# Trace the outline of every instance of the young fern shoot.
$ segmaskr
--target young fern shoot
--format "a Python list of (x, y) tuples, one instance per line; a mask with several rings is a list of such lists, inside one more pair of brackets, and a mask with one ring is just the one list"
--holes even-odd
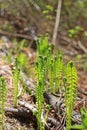
[(12, 70), (13, 77), (14, 89), (14, 107), (18, 106), (17, 105), (17, 101), (18, 91), (18, 83), (20, 76), (20, 71), (18, 65), (18, 59), (16, 57), (15, 62), (15, 69)]
[(76, 97), (77, 83), (77, 75), (76, 68), (74, 66), (72, 61), (70, 61), (67, 65), (67, 71), (66, 69), (67, 79), (67, 83), (65, 89), (65, 96), (66, 110), (66, 130), (70, 130), (71, 122), (72, 115), (74, 104)]
[(0, 130), (4, 130), (5, 129), (4, 126), (4, 115), (5, 111), (4, 110), (5, 104), (6, 90), (6, 86), (4, 77), (0, 77)]

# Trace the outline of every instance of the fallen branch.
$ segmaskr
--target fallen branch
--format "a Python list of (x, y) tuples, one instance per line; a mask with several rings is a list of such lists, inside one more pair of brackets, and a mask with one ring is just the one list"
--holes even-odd
[[(49, 122), (53, 124), (53, 126), (54, 124), (57, 129), (55, 130), (62, 130), (63, 126), (64, 128), (65, 122), (65, 114), (59, 123), (56, 119), (47, 117), (47, 122)], [(35, 106), (34, 106), (31, 104), (29, 104), (25, 102), (19, 101), (18, 103), (23, 106), (27, 108), (32, 112), (35, 112), (36, 110)], [(48, 129), (48, 126), (44, 119), (43, 114), (42, 112), (42, 123), (43, 121)], [(52, 97), (51, 98), (52, 100)]]
[(21, 38), (29, 40), (35, 40), (36, 42), (37, 38), (38, 37), (33, 37), (28, 35), (15, 33), (11, 33), (4, 31), (0, 31), (0, 35), (9, 36), (7, 37), (12, 37)]
[[(18, 101), (18, 104), (25, 107), (31, 111), (33, 113), (37, 110), (36, 107), (31, 104), (26, 103), (28, 102)], [(44, 123), (47, 128), (48, 128), (48, 126), (46, 122), (42, 111), (41, 119), (43, 123)]]
[[(51, 122), (53, 124), (57, 127), (57, 130), (61, 129), (60, 130), (62, 129), (60, 128), (63, 128), (65, 124), (65, 114), (60, 122), (59, 123), (56, 119), (50, 118), (48, 116), (47, 121), (47, 122)], [(32, 112), (35, 112), (36, 110), (36, 108), (31, 104), (29, 104), (25, 102), (19, 101), (18, 103), (23, 106), (27, 108)], [(48, 126), (44, 119), (43, 114), (42, 112), (42, 123), (43, 121), (48, 129)]]
[(61, 106), (62, 102), (60, 98), (53, 95), (48, 92), (45, 92), (44, 95), (45, 101), (53, 107), (56, 111), (57, 113), (59, 109), (57, 109)]
[(5, 108), (5, 114), (7, 115), (12, 114), (16, 116), (26, 117), (24, 118), (29, 117), (31, 116), (31, 114), (30, 110), (25, 110), (21, 108), (20, 109), (12, 108)]
[[(35, 116), (32, 114), (34, 112), (35, 108), (32, 104), (29, 104), (25, 102), (19, 101), (19, 104), (23, 106), (24, 106), (30, 110), (25, 110), (22, 108), (19, 109), (15, 108), (5, 108), (5, 115), (11, 115), (9, 114), (22, 117), (26, 118), (30, 118), (33, 116), (31, 115)], [(54, 128), (58, 128), (55, 130), (62, 130), (60, 129), (63, 125), (64, 119), (63, 117), (62, 120), (60, 122), (53, 118), (47, 117), (47, 123), (45, 122), (46, 128), (49, 129), (49, 126), (47, 124), (48, 122), (49, 123), (54, 126), (56, 127)], [(44, 121), (44, 118), (43, 119)]]

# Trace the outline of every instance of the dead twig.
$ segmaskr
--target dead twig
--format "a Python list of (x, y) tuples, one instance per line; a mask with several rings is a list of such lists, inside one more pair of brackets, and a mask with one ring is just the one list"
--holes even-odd
[(29, 40), (35, 40), (36, 42), (37, 39), (38, 38), (27, 35), (23, 34), (13, 33), (14, 34), (4, 31), (0, 31), (0, 35), (4, 35), (9, 37), (13, 37), (26, 39)]
[(32, 112), (35, 112), (36, 111), (36, 107), (33, 106), (33, 105), (26, 102), (20, 101), (18, 101), (18, 104), (27, 108)]

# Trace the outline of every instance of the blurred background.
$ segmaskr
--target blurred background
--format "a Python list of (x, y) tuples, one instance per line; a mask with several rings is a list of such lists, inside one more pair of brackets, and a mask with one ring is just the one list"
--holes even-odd
[[(57, 2), (58, 4), (59, 0), (37, 0), (0, 0), (0, 30), (7, 31), (13, 33), (17, 32), (18, 33), (22, 34), (35, 35), (37, 36), (41, 34), (49, 33), (51, 37), (53, 35), (53, 31), (55, 23), (57, 8)], [(61, 35), (80, 39), (81, 40), (85, 41), (85, 40), (87, 36), (87, 0), (62, 0), (61, 14), (60, 19), (60, 23), (58, 31), (58, 34)]]
[[(0, 36), (6, 36), (3, 38), (8, 38), (12, 41), (15, 37), (18, 40), (26, 39), (29, 45), (31, 45), (35, 50), (35, 44), (38, 37), (38, 36), (47, 34), (48, 33), (50, 38), (50, 42), (52, 42), (53, 37), (54, 33), (55, 22), (57, 18), (56, 16), (58, 12), (57, 9), (57, 7), (59, 0), (12, 0), (0, 0)], [(77, 62), (77, 59), (82, 60), (87, 57), (87, 31), (87, 0), (61, 0), (61, 7), (60, 14), (59, 25), (57, 29), (57, 31), (56, 44), (59, 50), (63, 49), (64, 54), (66, 54), (68, 59), (69, 57), (71, 60), (74, 56), (74, 58)], [(87, 64), (86, 61), (85, 59), (85, 64)], [(83, 67), (86, 68), (87, 68), (87, 67)]]

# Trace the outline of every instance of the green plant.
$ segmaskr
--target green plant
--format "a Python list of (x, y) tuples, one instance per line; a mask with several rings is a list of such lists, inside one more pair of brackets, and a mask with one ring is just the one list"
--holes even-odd
[(6, 129), (4, 127), (4, 115), (5, 111), (4, 110), (5, 106), (5, 102), (6, 92), (6, 86), (4, 77), (0, 77), (0, 129), (2, 130)]
[(62, 55), (57, 52), (56, 53), (56, 57), (53, 57), (52, 55), (52, 51), (51, 54), (48, 58), (47, 56), (48, 61), (47, 59), (48, 63), (47, 65), (49, 76), (48, 75), (49, 79), (50, 87), (50, 92), (54, 92), (54, 93), (59, 91), (60, 85), (61, 85), (62, 77), (63, 68)]
[(55, 77), (55, 92), (58, 92), (62, 82), (63, 72), (63, 65), (64, 67), (63, 63), (62, 54), (58, 52), (56, 52), (55, 63), (55, 67), (54, 65), (55, 71), (54, 73)]
[(48, 103), (46, 106), (46, 109), (45, 120), (46, 123), (46, 120), (48, 116), (49, 110), (50, 112), (51, 107)]
[(51, 92), (55, 91), (53, 92), (58, 92), (59, 87), (60, 83), (60, 78), (61, 80), (63, 67), (62, 57), (61, 53), (56, 52), (56, 57), (53, 56), (52, 51), (52, 47), (48, 42), (48, 36), (45, 37), (45, 39), (42, 35), (38, 40), (37, 45), (37, 55), (36, 70), (37, 78), (36, 95), (36, 100), (37, 112), (36, 117), (37, 115), (38, 125), (38, 129), (40, 130), (44, 129), (44, 124), (42, 123), (41, 116), (43, 107), (44, 99), (43, 95), (45, 90), (47, 90), (46, 87), (46, 82), (48, 79), (49, 83), (49, 91)]
[(70, 61), (67, 65), (66, 74), (66, 78), (64, 80), (65, 92), (65, 96), (66, 110), (66, 130), (70, 130), (70, 128), (69, 128), (71, 125), (72, 112), (73, 110), (74, 104), (76, 97), (77, 83), (77, 75), (76, 68), (74, 66), (72, 61)]
[(8, 53), (7, 58), (8, 63), (11, 63), (12, 61), (12, 51), (11, 49)]
[(48, 43), (48, 38), (49, 38), (47, 34), (44, 38), (42, 35), (41, 35), (37, 42), (37, 55), (40, 55), (47, 56), (48, 52), (48, 49), (50, 45)]
[(42, 13), (45, 15), (45, 16), (47, 19), (52, 20), (53, 7), (50, 5), (46, 5), (45, 11), (44, 9)]
[(20, 76), (20, 71), (18, 66), (19, 64), (17, 57), (15, 60), (15, 69), (12, 70), (13, 79), (14, 87), (14, 107), (18, 106), (17, 105), (17, 101), (18, 89), (18, 83)]
[(49, 78), (50, 88), (49, 88), (51, 93), (52, 91), (53, 93), (54, 81), (54, 73), (55, 69), (54, 66), (54, 62), (55, 62), (53, 58), (51, 58), (49, 62)]
[(43, 105), (44, 100), (43, 98), (43, 94), (45, 90), (46, 82), (47, 79), (49, 82), (50, 88), (50, 92), (58, 92), (59, 89), (61, 89), (60, 87), (62, 84), (65, 88), (65, 94), (66, 112), (66, 129), (69, 130), (70, 130), (71, 122), (72, 113), (74, 105), (74, 102), (76, 98), (77, 80), (77, 75), (76, 68), (74, 66), (72, 61), (70, 61), (67, 65), (67, 67), (63, 65), (63, 63), (62, 54), (57, 51), (56, 50), (56, 55), (55, 57), (52, 53), (52, 46), (48, 44), (48, 37), (42, 38), (44, 37), (40, 37), (38, 44), (37, 51), (37, 56), (38, 56), (36, 64), (36, 70), (38, 78), (36, 79), (38, 80), (36, 88), (37, 108), (37, 116), (39, 129), (43, 128), (42, 127), (41, 117)]
[[(42, 111), (44, 103), (44, 99), (43, 95), (45, 90), (46, 82), (47, 75), (49, 64), (49, 60), (47, 59), (51, 58), (51, 52), (50, 45), (48, 43), (48, 36), (45, 37), (45, 39), (42, 35), (38, 40), (37, 47), (37, 56), (36, 69), (37, 79), (36, 94), (36, 100), (37, 112), (36, 117), (37, 115), (38, 125), (38, 129), (40, 130), (44, 130), (44, 121), (43, 123), (41, 117), (42, 115)], [(48, 56), (49, 54), (49, 58)]]
[(83, 130), (87, 130), (87, 109), (83, 107), (81, 109), (81, 114), (82, 122), (82, 126)]
[(18, 53), (20, 53), (21, 49), (24, 47), (25, 43), (25, 39), (22, 40), (18, 43), (17, 39), (14, 39), (13, 43), (14, 41), (14, 51)]
[(45, 84), (45, 64), (44, 59), (41, 55), (40, 57), (39, 55), (38, 60), (36, 63), (36, 69), (38, 77), (38, 80), (36, 88), (36, 100), (37, 112), (36, 117), (37, 115), (38, 125), (38, 130), (44, 130), (43, 126), (45, 125), (43, 124), (41, 119), (42, 111), (44, 101), (43, 92), (44, 94)]
[(84, 107), (82, 107), (81, 110), (81, 114), (82, 124), (80, 125), (76, 125), (70, 126), (70, 129), (77, 129), (81, 130), (79, 129), (83, 130), (87, 130), (87, 109)]
[(20, 68), (24, 71), (26, 71), (26, 65), (28, 61), (28, 59), (24, 53), (19, 53), (18, 56), (18, 60)]
[(83, 31), (83, 28), (79, 26), (75, 26), (73, 29), (69, 29), (68, 32), (68, 36), (71, 38), (73, 38), (79, 35), (80, 32)]
[(49, 88), (50, 92), (58, 92), (59, 87), (61, 83), (60, 80), (62, 77), (63, 67), (62, 54), (60, 53), (56, 50), (56, 54), (55, 55), (57, 56), (53, 56), (52, 51), (52, 46), (53, 45), (49, 44), (48, 40), (48, 36), (45, 37), (45, 38), (42, 36), (41, 36), (38, 41), (37, 44), (37, 54), (43, 56), (45, 59), (45, 65), (46, 73), (45, 71), (46, 79), (50, 80), (49, 81), (50, 86)]

